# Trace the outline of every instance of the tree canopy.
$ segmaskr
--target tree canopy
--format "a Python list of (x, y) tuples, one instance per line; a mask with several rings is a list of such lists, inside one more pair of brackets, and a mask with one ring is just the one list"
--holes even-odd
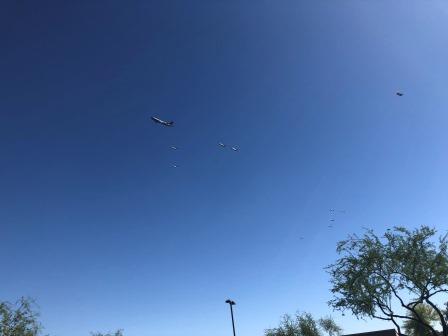
[[(417, 321), (411, 319), (404, 321), (403, 325), (406, 335), (411, 336), (431, 336), (431, 331), (426, 327), (422, 324)], [(438, 316), (436, 311), (428, 304), (418, 303), (414, 308), (418, 313), (420, 317), (425, 323), (425, 324), (432, 325), (438, 320)], [(411, 316), (416, 317), (412, 312), (408, 312), (408, 315)]]
[(338, 336), (343, 331), (334, 321), (331, 317), (327, 317), (315, 320), (311, 314), (307, 313), (298, 313), (294, 316), (288, 315), (289, 314), (284, 315), (280, 323), (279, 327), (265, 330), (265, 336), (321, 336), (325, 333), (331, 336)]
[(42, 328), (38, 318), (39, 315), (36, 310), (34, 302), (30, 299), (21, 297), (16, 303), (0, 302), (0, 336), (35, 336), (40, 335)]
[[(0, 301), (0, 336), (37, 336), (41, 335), (43, 327), (39, 321), (39, 314), (36, 305), (32, 299), (23, 297), (14, 303)], [(91, 333), (92, 336), (123, 336), (123, 331), (120, 329), (112, 333)]]
[(429, 320), (425, 319), (418, 305), (425, 304), (432, 308), (437, 319), (437, 323), (441, 325), (443, 335), (448, 336), (447, 319), (443, 305), (448, 299), (448, 274), (447, 235), (435, 239), (436, 231), (426, 225), (414, 230), (398, 227), (389, 230), (381, 237), (376, 235), (372, 230), (368, 230), (361, 238), (353, 234), (346, 240), (339, 242), (337, 248), (339, 259), (327, 268), (331, 278), (333, 298), (328, 304), (336, 310), (342, 311), (349, 310), (358, 318), (370, 317), (393, 322), (400, 334), (402, 334), (400, 324), (406, 321), (412, 321), (423, 327), (433, 336), (440, 336)]
[(101, 333), (99, 332), (91, 333), (92, 336), (123, 336), (123, 330), (119, 329), (112, 333)]

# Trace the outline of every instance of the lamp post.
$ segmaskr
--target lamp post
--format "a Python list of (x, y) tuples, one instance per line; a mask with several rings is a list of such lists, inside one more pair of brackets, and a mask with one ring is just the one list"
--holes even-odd
[(233, 336), (236, 336), (235, 329), (234, 319), (233, 312), (233, 305), (237, 304), (233, 301), (229, 299), (225, 301), (225, 302), (229, 304), (231, 313), (232, 324), (233, 330)]

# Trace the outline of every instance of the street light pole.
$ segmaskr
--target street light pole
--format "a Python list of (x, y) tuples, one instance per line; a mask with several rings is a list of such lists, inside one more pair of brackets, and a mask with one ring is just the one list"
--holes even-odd
[(225, 301), (225, 302), (229, 304), (231, 313), (232, 324), (233, 330), (233, 336), (236, 336), (235, 329), (234, 319), (233, 312), (233, 305), (237, 304), (233, 301), (229, 299)]

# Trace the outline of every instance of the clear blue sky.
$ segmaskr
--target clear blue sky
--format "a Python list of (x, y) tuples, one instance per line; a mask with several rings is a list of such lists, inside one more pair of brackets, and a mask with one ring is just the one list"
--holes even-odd
[[(282, 313), (306, 310), (318, 316), (328, 314), (329, 284), (323, 267), (335, 260), (335, 242), (366, 225), (380, 231), (392, 225), (416, 226), (426, 224), (447, 230), (448, 216), (448, 5), (446, 1), (382, 0), (297, 0), (45, 1), (6, 1), (0, 11), (0, 180), (0, 253), (1, 257), (0, 300), (12, 300), (26, 294), (39, 302), (46, 331), (54, 336), (80, 336), (96, 330), (124, 328), (127, 336), (231, 336), (227, 297), (236, 300), (237, 333), (242, 336), (261, 336), (264, 329), (276, 325)], [(363, 323), (335, 314), (347, 333), (386, 327), (376, 322)], [(152, 114), (175, 122), (175, 128), (165, 128), (148, 120)], [(334, 229), (327, 228), (330, 208), (347, 210), (337, 216)], [(219, 149), (217, 141), (239, 145), (240, 152)], [(169, 150), (170, 144), (180, 147), (178, 151)], [(401, 89), (405, 97), (394, 96)]]

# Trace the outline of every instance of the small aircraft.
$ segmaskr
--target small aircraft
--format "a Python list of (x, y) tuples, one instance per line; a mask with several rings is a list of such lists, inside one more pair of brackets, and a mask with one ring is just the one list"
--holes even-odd
[(401, 97), (401, 96), (405, 95), (401, 92), (396, 92), (396, 95)]
[(234, 151), (238, 151), (239, 149), (240, 148), (234, 146), (230, 148)]
[(226, 145), (224, 143), (220, 142), (218, 142), (218, 145), (222, 147), (226, 147)]
[(170, 146), (171, 149), (176, 150), (179, 148), (175, 146)]
[(174, 168), (178, 168), (179, 167), (178, 164), (172, 164), (173, 169)]
[(153, 117), (155, 116), (151, 117), (152, 120), (157, 123), (161, 124), (165, 126), (171, 127), (175, 124), (174, 123), (173, 121), (165, 121), (157, 117)]

